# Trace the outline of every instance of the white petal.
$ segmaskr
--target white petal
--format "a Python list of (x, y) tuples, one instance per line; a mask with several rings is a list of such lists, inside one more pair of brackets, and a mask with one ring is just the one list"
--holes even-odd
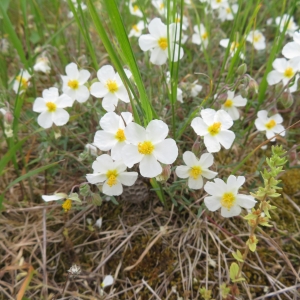
[(272, 64), (273, 68), (277, 71), (281, 73), (285, 73), (284, 72), (288, 66), (287, 61), (285, 58), (277, 58), (277, 60), (276, 58)]
[(94, 171), (94, 173), (101, 173), (106, 174), (108, 170), (114, 169), (113, 168), (113, 161), (111, 157), (107, 154), (102, 154), (95, 159), (97, 160), (93, 162), (92, 167)]
[(130, 144), (131, 145), (126, 145), (123, 147), (121, 155), (122, 155), (122, 159), (125, 165), (131, 168), (134, 164), (140, 162), (142, 159), (144, 155), (138, 152), (138, 150), (137, 146), (132, 145)]
[(115, 110), (117, 106), (118, 102), (118, 98), (113, 94), (112, 93), (108, 93), (103, 99), (102, 102), (102, 106), (106, 111), (110, 112)]
[(69, 118), (69, 113), (63, 109), (61, 108), (57, 108), (55, 112), (55, 113), (52, 114), (52, 119), (55, 125), (60, 126), (64, 125), (68, 122)]
[(155, 144), (162, 141), (167, 137), (169, 130), (167, 124), (160, 120), (152, 120), (148, 125), (146, 128), (147, 140), (149, 139), (153, 144)]
[(101, 285), (103, 287), (109, 286), (113, 284), (114, 280), (112, 276), (111, 275), (107, 275), (107, 277), (106, 275)]
[(245, 181), (245, 177), (243, 176), (239, 176), (237, 177), (233, 175), (230, 175), (227, 180), (227, 185), (231, 188), (234, 193), (237, 193), (238, 189), (243, 185)]
[(97, 98), (101, 98), (105, 96), (105, 95), (109, 93), (108, 89), (106, 87), (103, 83), (99, 82), (96, 82), (91, 85), (90, 90), (91, 95), (92, 95)]
[(130, 101), (129, 96), (127, 90), (124, 85), (121, 85), (115, 93), (116, 97), (126, 103), (129, 103)]
[(62, 95), (58, 97), (57, 101), (55, 103), (57, 106), (59, 108), (72, 107), (74, 101), (73, 101), (71, 97), (65, 94), (62, 94)]
[(225, 48), (227, 48), (229, 43), (229, 39), (224, 39), (220, 40), (220, 44), (219, 42), (220, 46), (221, 46)]
[(167, 37), (167, 26), (162, 22), (160, 18), (155, 18), (149, 23), (148, 27), (149, 33), (156, 38), (165, 37)]
[(217, 210), (221, 207), (221, 203), (220, 198), (219, 198), (215, 196), (209, 196), (204, 198), (204, 202), (208, 210), (212, 211), (216, 211)]
[(246, 105), (247, 103), (247, 99), (242, 97), (243, 96), (239, 95), (233, 98), (233, 102), (234, 106), (238, 107), (242, 107)]
[(229, 149), (231, 146), (235, 138), (235, 134), (231, 131), (227, 130), (221, 130), (217, 136), (216, 134), (216, 137), (218, 141), (225, 149)]
[(222, 216), (227, 218), (230, 217), (236, 216), (240, 214), (241, 212), (241, 207), (237, 205), (230, 208), (232, 209), (228, 210), (227, 208), (223, 207), (221, 209), (221, 214)]
[[(208, 152), (212, 153), (219, 152), (221, 148), (220, 144), (216, 137), (212, 136), (209, 134), (208, 134), (204, 136), (204, 143), (206, 147)], [(219, 132), (218, 136), (220, 134)]]
[(144, 34), (146, 35), (141, 35), (138, 41), (140, 47), (142, 51), (147, 51), (154, 48), (158, 46), (158, 44), (157, 39), (156, 39), (152, 36), (149, 34)]
[(86, 83), (90, 76), (91, 75), (89, 71), (87, 70), (81, 70), (80, 69), (79, 74), (78, 80), (80, 85), (82, 85)]
[(125, 129), (125, 134), (127, 141), (135, 145), (138, 145), (139, 142), (141, 142), (145, 141), (146, 137), (146, 130), (141, 126), (133, 122), (129, 124), (128, 125)]
[(152, 178), (157, 176), (162, 172), (162, 168), (161, 166), (154, 156), (154, 155), (149, 154), (151, 155), (144, 155), (144, 156), (141, 161), (139, 166), (140, 172), (142, 176)]
[(69, 78), (76, 79), (79, 77), (79, 74), (77, 65), (75, 63), (71, 63), (67, 65), (65, 69), (66, 73)]
[(283, 119), (281, 115), (280, 114), (276, 114), (271, 117), (277, 124), (284, 122), (283, 121)]
[(178, 155), (178, 148), (175, 141), (172, 139), (166, 139), (161, 142), (155, 145), (155, 147), (153, 153), (157, 160), (165, 164), (172, 164), (176, 159)]
[(86, 102), (88, 99), (90, 95), (89, 89), (85, 86), (83, 85), (79, 87), (76, 91), (76, 100), (81, 103)]
[(114, 112), (108, 112), (100, 119), (100, 123), (99, 121), (101, 127), (104, 131), (109, 132), (114, 134), (118, 131), (120, 122), (120, 116), (119, 116)]
[(54, 201), (60, 200), (68, 197), (68, 195), (63, 193), (57, 193), (53, 195), (42, 195), (42, 198), (45, 202)]
[(132, 186), (135, 182), (137, 180), (138, 174), (137, 172), (124, 172), (120, 174), (119, 174), (118, 178), (121, 183), (126, 186)]
[(227, 189), (227, 184), (222, 180), (218, 178), (217, 178), (213, 180), (215, 181), (213, 182), (207, 182), (204, 187), (204, 190), (209, 194), (213, 196), (222, 197), (225, 191), (226, 193)]
[(103, 193), (110, 196), (118, 196), (122, 194), (123, 190), (122, 184), (119, 182), (118, 182), (114, 185), (110, 186), (105, 182), (102, 189)]
[(211, 125), (216, 121), (214, 121), (216, 113), (217, 112), (213, 109), (203, 109), (200, 114), (201, 114), (201, 116), (206, 125)]
[(255, 205), (257, 201), (250, 195), (248, 195), (238, 194), (236, 198), (236, 204), (244, 208), (249, 209), (253, 208)]
[(176, 175), (180, 178), (188, 178), (190, 176), (189, 173), (190, 168), (186, 166), (178, 166), (175, 171)]
[(226, 111), (222, 110), (218, 110), (215, 115), (214, 122), (220, 122), (222, 124), (221, 127), (223, 129), (228, 129), (233, 125), (233, 121), (229, 114)]
[(215, 177), (218, 173), (207, 169), (208, 170), (202, 170), (202, 174), (201, 174), (204, 178), (209, 179), (211, 179)]
[(199, 165), (199, 161), (196, 157), (194, 153), (190, 151), (185, 151), (187, 152), (184, 152), (183, 156), (183, 160), (188, 167), (194, 167), (195, 165)]
[(48, 111), (44, 111), (46, 112), (43, 112), (38, 116), (37, 121), (40, 126), (46, 129), (51, 127), (53, 123), (52, 118), (52, 113), (49, 113)]
[(151, 53), (150, 60), (150, 62), (156, 65), (161, 65), (165, 63), (166, 63), (167, 59), (167, 52), (158, 47), (155, 47)]
[(102, 84), (106, 84), (107, 80), (113, 80), (115, 78), (116, 74), (112, 66), (110, 65), (103, 65), (97, 72), (97, 76), (99, 80)]
[(117, 139), (116, 141), (114, 134), (100, 130), (101, 131), (97, 131), (94, 138), (94, 145), (98, 147), (100, 150), (105, 151), (111, 150), (113, 146), (117, 143)]
[(267, 76), (267, 81), (269, 85), (274, 85), (280, 82), (283, 78), (283, 74), (275, 70), (271, 71)]
[(257, 114), (258, 118), (262, 119), (262, 120), (267, 122), (268, 116), (268, 112), (265, 110), (261, 110), (260, 112), (259, 110)]
[(193, 128), (197, 135), (202, 136), (208, 133), (208, 127), (205, 123), (202, 118), (198, 117), (197, 117), (193, 119), (191, 123), (191, 127)]
[(191, 177), (189, 177), (188, 182), (188, 184), (189, 188), (194, 189), (201, 189), (203, 186), (203, 180), (202, 176), (200, 176), (196, 179), (195, 179)]
[(87, 181), (92, 184), (96, 184), (104, 182), (107, 178), (105, 174), (95, 173), (93, 174), (87, 174), (86, 177)]
[(122, 153), (123, 147), (127, 144), (124, 142), (117, 142), (111, 149), (111, 157), (115, 160), (122, 160)]
[(54, 87), (51, 87), (51, 88), (43, 90), (42, 94), (44, 99), (47, 100), (51, 101), (54, 97), (56, 99), (59, 95), (58, 89)]
[(43, 98), (37, 97), (39, 98), (36, 98), (33, 104), (33, 111), (41, 113), (42, 112), (46, 111), (47, 109), (45, 100)]
[(294, 42), (289, 42), (291, 43), (288, 43), (283, 47), (282, 52), (283, 56), (284, 56), (289, 59), (300, 56), (300, 46), (299, 44)]

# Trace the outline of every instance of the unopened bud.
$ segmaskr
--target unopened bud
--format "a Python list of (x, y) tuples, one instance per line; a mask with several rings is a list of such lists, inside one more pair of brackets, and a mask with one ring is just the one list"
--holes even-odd
[(249, 82), (248, 89), (249, 87), (249, 91), (254, 92), (257, 94), (258, 92), (258, 84), (252, 77)]
[(243, 64), (239, 66), (237, 70), (237, 74), (241, 76), (245, 74), (247, 71), (247, 66), (244, 62)]
[(90, 186), (87, 184), (83, 184), (82, 186), (81, 184), (79, 191), (80, 191), (80, 195), (84, 196), (85, 197), (89, 195), (90, 193)]
[(282, 82), (280, 81), (279, 83), (275, 85), (275, 93), (278, 94), (281, 92), (284, 86)]
[(162, 182), (164, 182), (168, 180), (171, 174), (171, 166), (169, 165), (165, 165), (162, 169), (162, 173), (160, 175), (156, 176), (156, 180)]
[(10, 111), (6, 111), (6, 113), (4, 115), (4, 119), (7, 124), (12, 124), (13, 120), (13, 116), (11, 112)]
[(192, 150), (192, 151), (197, 157), (200, 153), (200, 148), (201, 150), (200, 143), (198, 140), (198, 138), (194, 143), (191, 150)]
[(289, 92), (285, 92), (281, 95), (280, 100), (281, 104), (285, 107), (283, 108), (287, 108), (291, 107), (294, 102), (294, 100), (292, 94)]
[(97, 205), (95, 206), (100, 206), (102, 205), (102, 201), (103, 201), (100, 195), (95, 193), (92, 193), (92, 204)]

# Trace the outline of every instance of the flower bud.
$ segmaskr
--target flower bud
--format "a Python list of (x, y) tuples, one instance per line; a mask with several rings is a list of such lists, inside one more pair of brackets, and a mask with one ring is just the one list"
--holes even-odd
[(90, 193), (90, 186), (87, 184), (83, 184), (82, 186), (81, 184), (79, 191), (80, 191), (80, 195), (84, 196), (85, 197), (89, 195)]
[(237, 74), (241, 76), (245, 74), (247, 71), (247, 66), (244, 62), (243, 64), (239, 66), (237, 70)]
[(280, 81), (279, 83), (275, 85), (275, 93), (278, 94), (281, 92), (284, 86), (282, 82)]
[(252, 77), (249, 82), (248, 89), (249, 87), (249, 91), (255, 92), (257, 95), (258, 91), (258, 84)]
[(162, 173), (160, 175), (156, 176), (156, 180), (162, 182), (166, 182), (169, 178), (171, 174), (171, 166), (169, 165), (164, 165), (162, 169)]
[(6, 113), (4, 115), (4, 119), (7, 124), (12, 124), (13, 120), (13, 116), (11, 112), (10, 111), (6, 111)]
[(294, 102), (294, 100), (292, 94), (289, 92), (285, 92), (281, 95), (280, 100), (281, 104), (285, 107), (283, 108), (287, 108), (291, 107)]

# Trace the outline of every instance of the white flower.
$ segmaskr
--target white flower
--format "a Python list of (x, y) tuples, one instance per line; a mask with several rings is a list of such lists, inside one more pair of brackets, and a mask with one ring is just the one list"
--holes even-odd
[(206, 207), (211, 211), (215, 211), (221, 208), (221, 215), (226, 218), (236, 216), (241, 213), (241, 207), (248, 209), (254, 208), (256, 201), (253, 196), (248, 195), (238, 194), (238, 189), (244, 184), (245, 180), (245, 176), (240, 176), (236, 177), (230, 174), (226, 183), (222, 180), (217, 178), (212, 182), (207, 182), (204, 187), (205, 191), (212, 196), (205, 197), (204, 200)]
[(129, 10), (131, 14), (139, 17), (143, 17), (143, 14), (139, 7), (136, 3), (132, 4), (134, 3), (129, 3)]
[(160, 15), (166, 15), (166, 10), (164, 4), (164, 0), (153, 0), (151, 1), (153, 6), (157, 9)]
[(211, 0), (210, 2), (211, 8), (215, 10), (215, 9), (219, 9), (219, 8), (228, 6), (228, 0)]
[[(186, 30), (188, 28), (189, 24), (188, 19), (187, 17), (183, 15), (182, 20), (182, 30)], [(177, 12), (175, 19), (175, 24), (180, 25), (181, 19), (181, 15), (178, 13)], [(180, 30), (180, 27), (178, 26), (177, 30)]]
[(64, 193), (56, 193), (52, 195), (42, 195), (42, 199), (46, 202), (52, 201), (56, 201), (64, 199), (67, 199), (68, 197), (68, 195)]
[(43, 56), (37, 58), (36, 63), (33, 68), (35, 70), (33, 71), (38, 71), (42, 72), (46, 74), (50, 72), (51, 68), (49, 65), (49, 59), (47, 57)]
[(254, 48), (257, 50), (262, 50), (266, 48), (266, 45), (265, 38), (259, 30), (253, 30), (255, 31), (250, 31), (246, 39), (248, 42), (252, 43)]
[(36, 98), (33, 104), (33, 111), (41, 113), (38, 117), (37, 121), (40, 126), (44, 128), (50, 128), (53, 123), (58, 126), (64, 125), (68, 122), (69, 118), (69, 113), (62, 108), (68, 107), (72, 107), (73, 101), (68, 95), (64, 94), (60, 96), (57, 88), (53, 87), (43, 91), (43, 98), (40, 97)]
[(103, 218), (101, 217), (96, 221), (95, 226), (98, 227), (99, 229), (103, 226), (102, 225)]
[(223, 103), (221, 109), (225, 110), (231, 117), (234, 120), (238, 120), (240, 115), (238, 109), (235, 107), (242, 107), (246, 105), (247, 103), (247, 99), (244, 98), (240, 95), (234, 97), (234, 91), (228, 91), (227, 94), (227, 99), (224, 104)]
[(129, 112), (124, 112), (119, 116), (113, 112), (108, 112), (102, 117), (100, 121), (100, 125), (103, 130), (97, 131), (94, 138), (94, 145), (98, 147), (100, 150), (105, 151), (111, 150), (111, 155), (114, 160), (122, 160), (121, 152), (123, 148), (126, 143), (126, 137), (124, 132), (125, 126), (132, 122), (132, 114)]
[(123, 193), (123, 189), (122, 185), (131, 186), (134, 184), (137, 178), (138, 174), (137, 172), (127, 172), (125, 164), (121, 161), (113, 161), (111, 157), (107, 154), (103, 154), (97, 158), (92, 165), (94, 172), (93, 174), (87, 174), (86, 177), (89, 183), (95, 184), (104, 182), (102, 190), (104, 194), (111, 196), (117, 196)]
[(63, 85), (62, 89), (64, 93), (71, 97), (74, 102), (76, 100), (81, 103), (86, 102), (89, 97), (90, 93), (89, 94), (89, 90), (84, 84), (86, 83), (90, 76), (90, 72), (86, 70), (82, 70), (78, 71), (78, 67), (75, 63), (71, 63), (67, 65), (65, 69), (67, 76), (60, 75), (63, 81)]
[(200, 136), (204, 136), (204, 143), (209, 153), (211, 153), (220, 151), (221, 147), (220, 144), (226, 149), (230, 148), (235, 138), (235, 134), (231, 131), (227, 130), (233, 125), (233, 121), (229, 114), (223, 110), (216, 111), (212, 109), (203, 109), (201, 112), (201, 118), (197, 117), (193, 119), (191, 125), (195, 132)]
[(298, 58), (300, 63), (300, 32), (295, 32), (293, 35), (293, 40), (295, 41), (287, 43), (283, 48), (282, 52), (283, 56), (284, 56), (289, 59)]
[[(235, 54), (237, 50), (240, 45), (238, 42), (233, 41), (230, 45), (230, 54), (232, 58)], [(229, 45), (229, 41), (231, 40), (227, 39), (221, 39), (219, 45), (225, 48), (227, 48)], [(245, 58), (244, 54), (240, 51), (239, 56), (240, 54), (240, 58), (244, 60)]]
[(293, 16), (290, 17), (289, 15), (285, 14), (281, 17), (277, 17), (275, 20), (277, 26), (278, 25), (280, 24), (279, 30), (281, 31), (279, 32), (283, 32), (286, 25), (288, 23), (286, 32), (284, 33), (292, 37), (294, 33), (298, 28), (298, 27), (294, 21), (294, 20)]
[(30, 80), (31, 76), (27, 70), (22, 70), (22, 68), (19, 74), (15, 79), (13, 86), (13, 89), (16, 94), (19, 92), (21, 94), (27, 89), (30, 84)]
[(282, 80), (283, 85), (286, 85), (290, 79), (294, 77), (294, 75), (299, 71), (300, 63), (299, 65), (299, 60), (297, 57), (288, 61), (284, 58), (279, 58), (275, 59), (272, 65), (275, 70), (272, 71), (268, 74), (267, 79), (269, 85), (273, 85), (278, 83)]
[(236, 14), (238, 10), (238, 5), (236, 4), (229, 5), (227, 2), (225, 5), (220, 7), (219, 10), (219, 14), (218, 18), (223, 22), (227, 20), (233, 20), (234, 18), (234, 14)]
[(122, 151), (122, 157), (124, 162), (128, 167), (132, 167), (136, 163), (140, 162), (139, 168), (142, 176), (147, 177), (155, 177), (163, 172), (159, 161), (164, 164), (172, 164), (178, 156), (178, 149), (174, 140), (170, 138), (166, 139), (169, 130), (167, 125), (162, 120), (151, 120), (146, 129), (141, 126), (132, 122), (125, 129), (125, 133), (127, 140), (131, 144), (125, 145)]
[(191, 95), (192, 97), (196, 97), (202, 90), (202, 86), (197, 84), (198, 80), (194, 81), (191, 85)]
[(128, 37), (132, 37), (133, 36), (137, 37), (141, 36), (142, 32), (142, 31), (145, 27), (144, 21), (140, 20), (137, 24), (133, 25), (131, 30), (128, 36)]
[(168, 38), (168, 30), (167, 26), (162, 22), (160, 18), (155, 18), (150, 22), (148, 27), (149, 33), (144, 35), (140, 36), (139, 41), (139, 45), (142, 50), (145, 51), (151, 50), (150, 60), (153, 64), (160, 65), (164, 64), (169, 57), (169, 53), (168, 45), (169, 45), (171, 57), (175, 62), (182, 58), (184, 53), (183, 49), (177, 44), (175, 43), (179, 41), (179, 31), (176, 31), (176, 24), (174, 23), (169, 25), (169, 41)]
[[(97, 75), (100, 82), (96, 82), (91, 85), (90, 90), (92, 95), (98, 98), (103, 98), (102, 105), (105, 110), (109, 112), (114, 111), (118, 103), (118, 99), (119, 99), (126, 103), (130, 102), (128, 93), (118, 73), (115, 73), (113, 67), (109, 65), (105, 65), (98, 70)], [(125, 68), (124, 70), (128, 78), (132, 77), (131, 76), (131, 72)]]
[(180, 101), (178, 102), (183, 103), (183, 91), (179, 88), (177, 88), (177, 101)]
[[(262, 110), (257, 113), (258, 118), (255, 121), (255, 125), (258, 131), (266, 131), (266, 135), (267, 139), (268, 139), (272, 138), (275, 134), (279, 134), (284, 137), (285, 133), (284, 128), (281, 124), (283, 122), (283, 118), (280, 114), (276, 114), (271, 117), (268, 117), (268, 113), (266, 110)], [(270, 141), (275, 141), (277, 137), (275, 137)]]
[(201, 155), (200, 160), (197, 159), (194, 153), (190, 151), (186, 151), (183, 155), (183, 159), (186, 165), (187, 166), (178, 166), (175, 171), (178, 177), (183, 178), (188, 178), (188, 184), (189, 188), (194, 189), (201, 189), (203, 186), (203, 177), (210, 179), (214, 178), (218, 173), (212, 171), (208, 169), (213, 163), (213, 155), (209, 153), (205, 153)]
[(102, 283), (101, 282), (101, 287), (104, 288), (104, 287), (112, 285), (114, 282), (114, 278), (110, 275), (109, 275), (105, 276), (105, 277)]
[(197, 25), (194, 26), (194, 30), (195, 32), (192, 36), (192, 43), (194, 43), (200, 45), (202, 44), (204, 48), (206, 48), (208, 44), (208, 34), (203, 24), (200, 24), (200, 27)]
[[(71, 0), (73, 3), (75, 10), (79, 9), (78, 8), (77, 0), (73, 1), (75, 0)], [(69, 19), (73, 18), (73, 12), (71, 11), (69, 11), (67, 15)], [(83, 3), (80, 3), (81, 9), (84, 10), (88, 7)]]

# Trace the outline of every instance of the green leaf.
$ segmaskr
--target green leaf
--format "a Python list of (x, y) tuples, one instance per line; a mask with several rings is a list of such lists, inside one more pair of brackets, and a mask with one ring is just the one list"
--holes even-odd
[(233, 257), (238, 261), (240, 262), (244, 262), (243, 257), (243, 256), (239, 250), (237, 250), (237, 251), (232, 253)]
[(230, 277), (233, 282), (234, 282), (234, 279), (235, 281), (237, 274), (238, 276), (239, 268), (238, 264), (234, 262), (234, 263), (231, 264), (230, 269)]

